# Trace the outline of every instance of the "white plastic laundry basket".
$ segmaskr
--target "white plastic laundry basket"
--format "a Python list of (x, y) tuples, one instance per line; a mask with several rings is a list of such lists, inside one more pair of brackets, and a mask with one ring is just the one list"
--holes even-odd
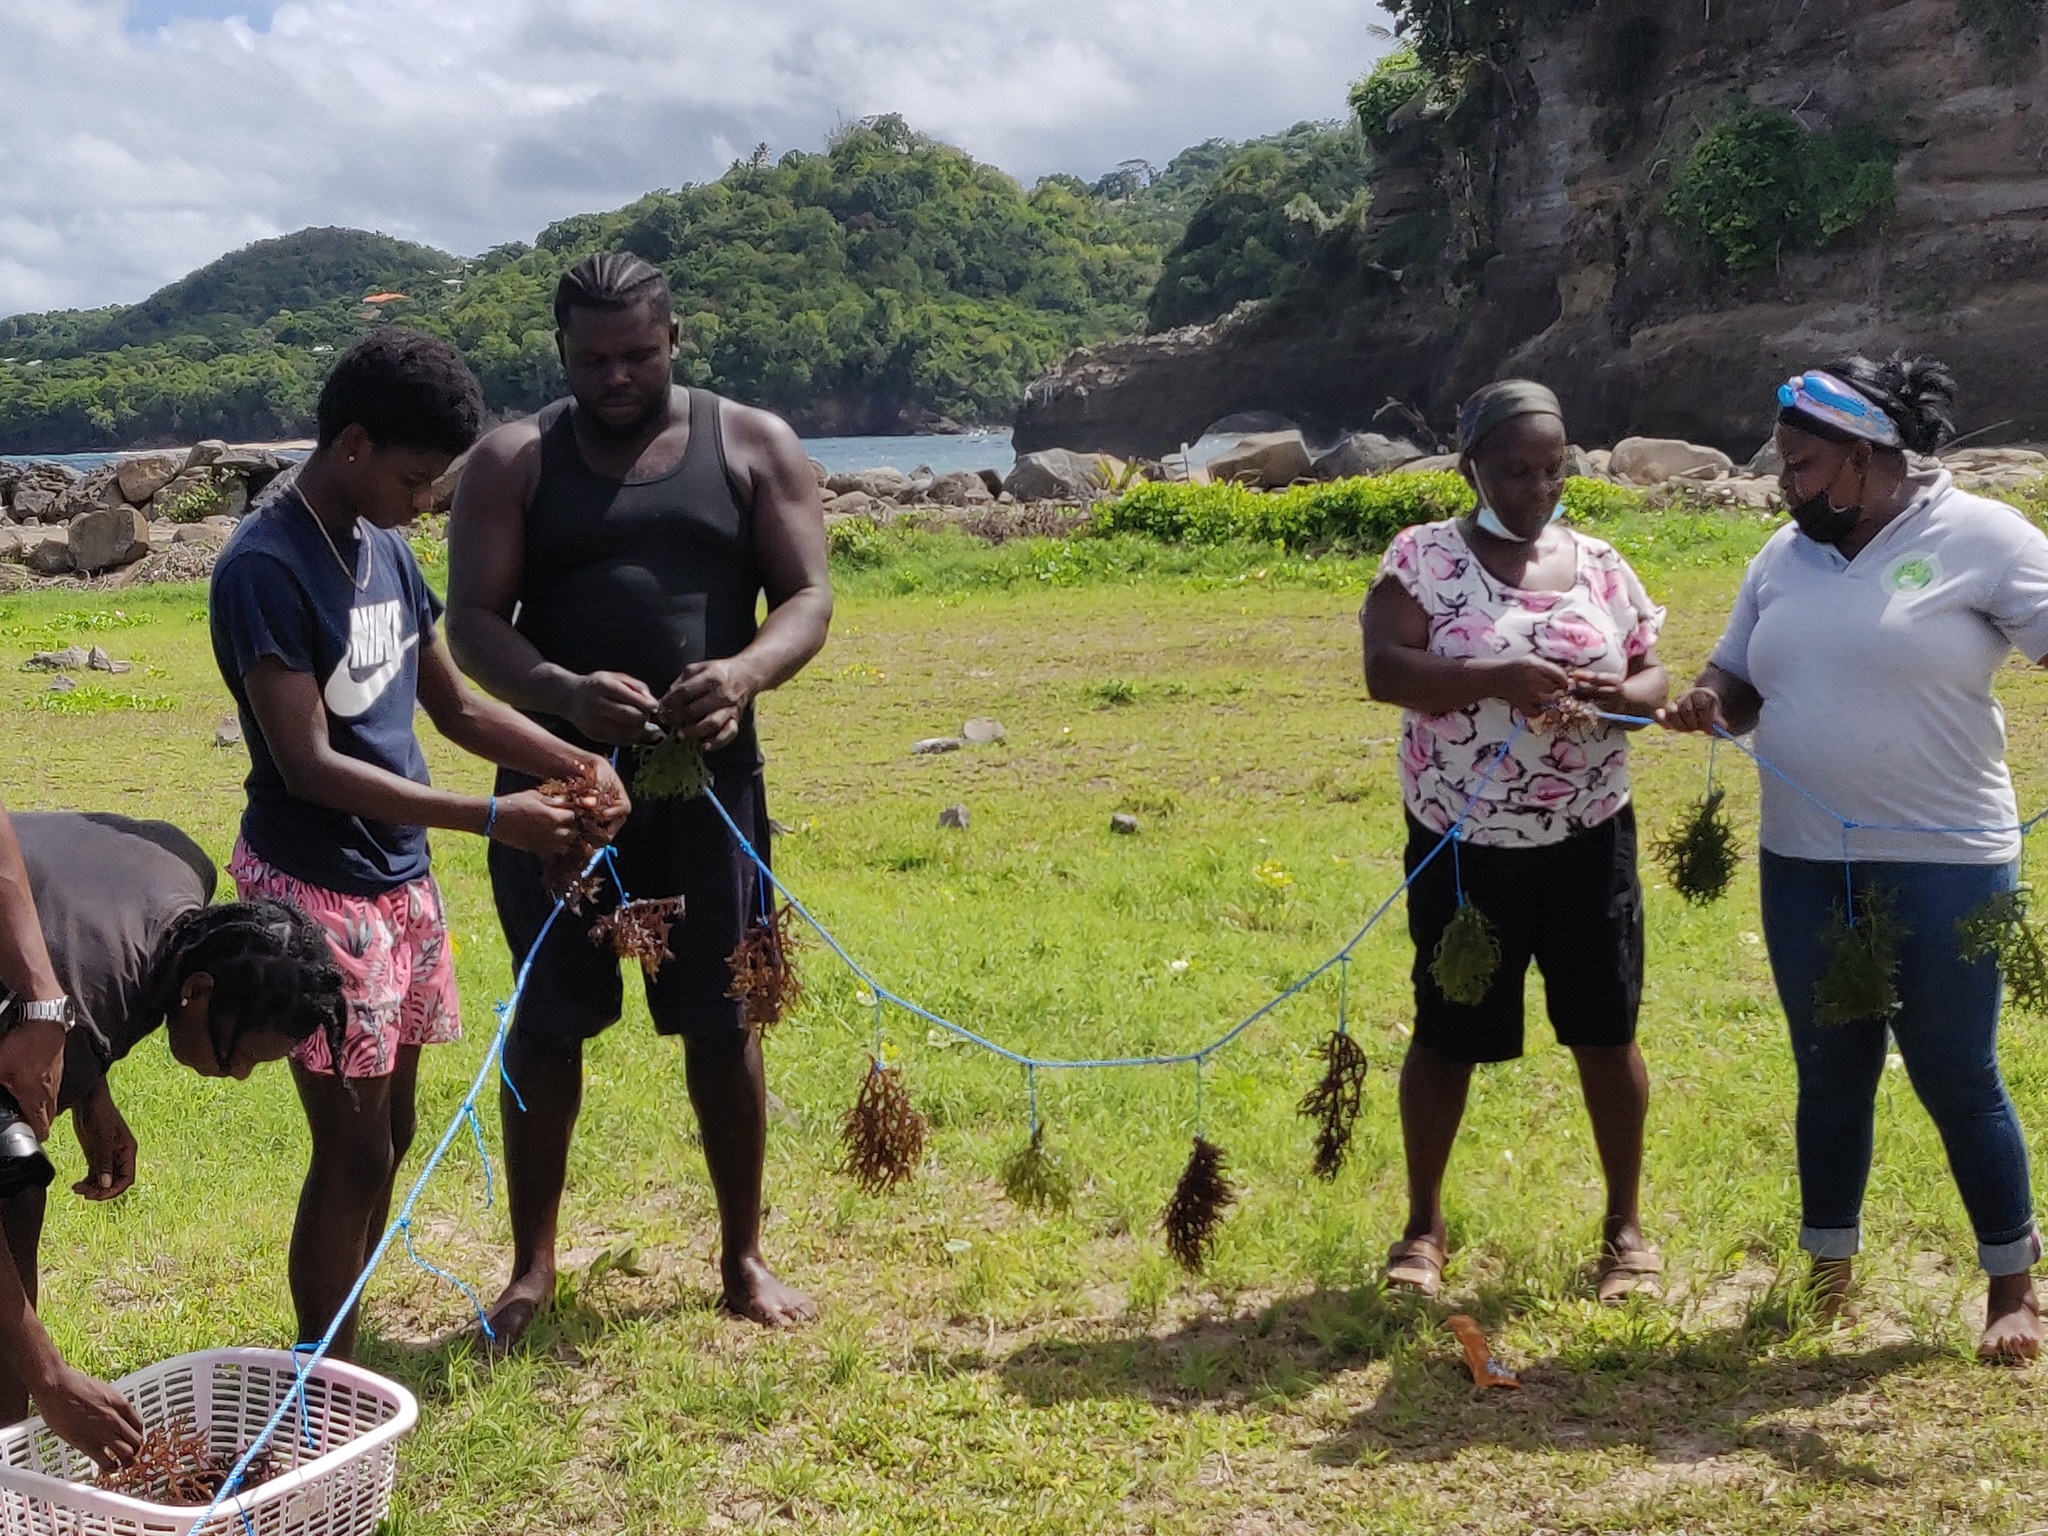
[[(303, 1408), (293, 1406), (269, 1443), (274, 1476), (231, 1499), (201, 1528), (204, 1509), (160, 1505), (93, 1487), (91, 1463), (34, 1419), (0, 1431), (0, 1533), (9, 1536), (366, 1536), (372, 1536), (387, 1513), (394, 1484), (397, 1442), (417, 1423), (417, 1402), (403, 1387), (353, 1365), (323, 1360), (308, 1373)], [(294, 1357), (286, 1351), (238, 1348), (186, 1354), (127, 1376), (115, 1384), (134, 1404), (145, 1426), (186, 1425), (204, 1435), (214, 1456), (228, 1465), (250, 1444), (297, 1380)]]

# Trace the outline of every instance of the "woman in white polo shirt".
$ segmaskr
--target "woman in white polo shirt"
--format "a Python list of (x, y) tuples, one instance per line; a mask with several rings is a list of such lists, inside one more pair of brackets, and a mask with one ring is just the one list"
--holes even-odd
[[(1813, 1258), (1815, 1284), (1831, 1311), (1846, 1297), (1872, 1154), (1874, 1102), (1891, 1033), (1915, 1090), (1941, 1133), (1991, 1287), (1979, 1355), (1988, 1360), (2033, 1359), (2042, 1333), (2030, 1271), (2041, 1255), (2024, 1138), (1995, 1051), (2002, 987), (1994, 961), (1962, 962), (1956, 921), (2015, 883), (2021, 838), (1993, 677), (2015, 646), (2031, 661), (2048, 657), (2048, 539), (2009, 505), (1960, 492), (1942, 467), (1909, 462), (1952, 438), (1953, 379), (1939, 364), (1896, 356), (1880, 364), (1859, 357), (1795, 377), (1780, 389), (1777, 440), (1792, 519), (1750, 564), (1725, 633), (1703, 675), (1661, 718), (1675, 730), (1752, 732), (1757, 753), (1786, 777), (1762, 772), (1761, 897), (1766, 942), (1794, 1048), (1798, 1082), (1797, 1145), (1803, 1208), (1802, 1248)], [(1889, 900), (1900, 924), (1893, 1014), (1843, 1025), (1817, 1023), (1815, 990), (1829, 963), (1823, 937), (1853, 900)]]

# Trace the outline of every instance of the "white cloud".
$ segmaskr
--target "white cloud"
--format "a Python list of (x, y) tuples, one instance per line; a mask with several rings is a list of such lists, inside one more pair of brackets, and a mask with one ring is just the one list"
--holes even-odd
[(1214, 136), (1244, 137), (1341, 112), (1345, 84), (1385, 48), (1380, 10), (1362, 0), (617, 0), (298, 0), (249, 20), (210, 0), (157, 0), (148, 15), (187, 14), (156, 29), (131, 30), (123, 0), (0, 0), (0, 312), (132, 301), (228, 248), (314, 223), (369, 227), (464, 253), (531, 236), (554, 217), (616, 206), (651, 188), (716, 177), (740, 146), (816, 149), (834, 124), (887, 110), (1028, 180), (1058, 169), (1091, 176), (1129, 156), (1162, 162), (1182, 146)]

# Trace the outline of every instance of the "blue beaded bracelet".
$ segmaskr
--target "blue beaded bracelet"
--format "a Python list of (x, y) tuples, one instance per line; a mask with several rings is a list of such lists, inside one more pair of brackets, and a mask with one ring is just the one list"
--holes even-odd
[(483, 833), (487, 840), (491, 838), (498, 814), (499, 804), (497, 797), (491, 796), (489, 802), (489, 806), (486, 823)]

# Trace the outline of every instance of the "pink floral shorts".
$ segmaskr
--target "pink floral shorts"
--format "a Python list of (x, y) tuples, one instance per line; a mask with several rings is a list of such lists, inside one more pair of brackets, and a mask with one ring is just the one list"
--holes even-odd
[[(340, 1073), (346, 1079), (384, 1077), (395, 1071), (399, 1047), (453, 1042), (461, 1037), (459, 998), (440, 894), (430, 875), (375, 897), (352, 896), (307, 884), (269, 866), (238, 840), (228, 869), (241, 898), (269, 897), (291, 903), (326, 928), (350, 1011)], [(293, 1058), (309, 1071), (331, 1075), (335, 1071), (325, 1034), (315, 1033), (296, 1050)]]

